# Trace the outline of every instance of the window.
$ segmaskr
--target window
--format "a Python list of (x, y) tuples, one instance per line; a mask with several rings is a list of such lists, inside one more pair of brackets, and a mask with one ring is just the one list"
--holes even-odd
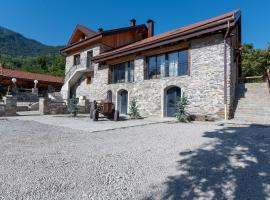
[(92, 63), (93, 51), (91, 50), (87, 52), (87, 68), (90, 68)]
[(80, 65), (80, 54), (76, 54), (78, 55), (74, 55), (73, 65)]
[(119, 83), (130, 82), (134, 82), (134, 62), (132, 61), (128, 61), (130, 62), (127, 62), (119, 64), (112, 66), (112, 83)]
[(112, 91), (110, 90), (108, 91), (107, 92), (107, 100), (108, 102), (112, 102)]
[(179, 64), (178, 71), (178, 75), (188, 75), (188, 71), (189, 69), (188, 64), (189, 66), (188, 59), (188, 49), (184, 49), (184, 50), (178, 52)]
[(177, 76), (188, 75), (189, 64), (188, 61), (188, 49), (184, 49), (179, 51), (163, 54), (156, 56), (148, 57), (147, 62), (146, 76), (146, 79), (153, 79), (163, 77), (170, 77)]
[(176, 52), (172, 52), (174, 53), (169, 53), (168, 56), (168, 60), (169, 76), (171, 77), (173, 76), (177, 76), (178, 60), (178, 53)]

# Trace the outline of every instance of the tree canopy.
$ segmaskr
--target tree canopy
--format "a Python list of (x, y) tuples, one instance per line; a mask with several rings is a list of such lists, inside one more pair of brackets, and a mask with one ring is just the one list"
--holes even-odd
[(38, 56), (34, 57), (28, 56), (16, 56), (4, 55), (0, 55), (0, 64), (5, 67), (13, 69), (21, 70), (26, 71), (40, 73), (48, 74), (58, 76), (64, 76), (65, 64), (65, 57), (61, 55), (45, 56)]
[(267, 69), (270, 69), (270, 42), (267, 49), (262, 49), (254, 48), (253, 44), (244, 44), (242, 47), (242, 76), (246, 77), (247, 76), (252, 76), (263, 75), (265, 74)]

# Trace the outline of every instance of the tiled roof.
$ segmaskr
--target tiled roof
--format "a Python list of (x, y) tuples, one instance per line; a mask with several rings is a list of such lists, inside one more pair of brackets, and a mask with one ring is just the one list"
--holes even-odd
[(210, 25), (221, 20), (230, 18), (237, 14), (239, 11), (240, 10), (236, 10), (226, 14), (216, 17), (200, 22), (187, 26), (180, 28), (164, 33), (147, 38), (131, 44), (120, 48), (118, 49), (106, 52), (95, 57), (94, 60), (97, 59), (115, 54), (127, 51), (127, 50), (134, 49), (138, 47), (145, 46), (154, 42), (157, 42), (162, 41), (167, 38), (169, 37), (173, 37), (174, 35), (178, 35), (184, 33), (193, 29), (208, 25)]
[(54, 76), (43, 74), (28, 72), (16, 70), (8, 69), (0, 66), (0, 76), (2, 76), (7, 77), (20, 79), (35, 80), (47, 82), (58, 83), (62, 83), (64, 82), (64, 78), (62, 77)]

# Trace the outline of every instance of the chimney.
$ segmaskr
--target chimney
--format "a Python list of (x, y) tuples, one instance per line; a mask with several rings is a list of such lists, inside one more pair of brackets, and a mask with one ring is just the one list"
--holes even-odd
[(131, 27), (135, 27), (136, 25), (136, 19), (131, 19), (130, 21), (130, 25)]
[(152, 37), (154, 34), (154, 21), (150, 19), (147, 21), (148, 27), (148, 37)]
[(103, 28), (99, 28), (98, 31), (101, 32), (103, 31)]

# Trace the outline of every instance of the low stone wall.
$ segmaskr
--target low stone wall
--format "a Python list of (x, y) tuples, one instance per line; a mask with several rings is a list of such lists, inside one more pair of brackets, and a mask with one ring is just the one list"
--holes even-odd
[(40, 98), (39, 101), (39, 111), (41, 115), (60, 114), (66, 114), (68, 113), (67, 108), (67, 106), (65, 102), (55, 102), (48, 98)]
[(17, 109), (17, 98), (11, 95), (7, 95), (3, 97), (3, 99), (5, 106), (5, 115), (8, 116), (12, 116), (16, 115)]
[(5, 106), (6, 108), (5, 104), (0, 103), (0, 117), (5, 116), (6, 111), (5, 110)]

